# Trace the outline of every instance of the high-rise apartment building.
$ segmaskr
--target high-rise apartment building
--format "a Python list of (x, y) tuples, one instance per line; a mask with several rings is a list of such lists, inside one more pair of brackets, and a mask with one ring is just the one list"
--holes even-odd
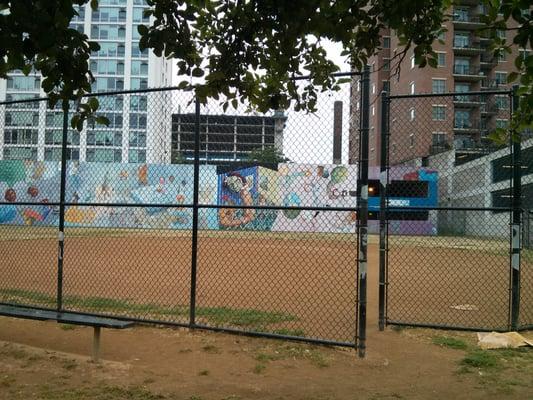
[[(171, 61), (157, 57), (151, 51), (139, 49), (138, 24), (149, 24), (149, 19), (142, 15), (147, 6), (144, 0), (100, 0), (98, 9), (94, 11), (87, 5), (78, 8), (79, 15), (72, 20), (71, 26), (100, 44), (100, 50), (91, 56), (90, 68), (96, 79), (93, 85), (93, 92), (130, 90), (167, 86), (171, 83)], [(105, 96), (99, 97), (100, 105), (99, 113), (106, 115), (110, 122), (109, 126), (85, 127), (82, 132), (71, 130), (68, 135), (68, 159), (92, 162), (170, 162), (171, 112), (166, 110), (170, 105), (163, 101), (164, 93), (158, 93), (156, 105), (156, 97), (140, 93), (136, 94)], [(62, 112), (59, 107), (55, 110), (47, 110), (45, 101), (7, 105), (0, 108), (0, 159), (59, 160), (61, 156), (62, 124)], [(37, 74), (26, 76), (16, 71), (6, 80), (0, 80), (0, 101), (32, 98), (45, 95), (40, 88), (41, 79)]]
[[(479, 16), (486, 12), (479, 1), (463, 0), (457, 2), (450, 11), (452, 17), (443, 25), (446, 29), (434, 46), (438, 59), (438, 66), (421, 68), (416, 67), (412, 49), (408, 52), (401, 63), (399, 76), (393, 74), (401, 47), (393, 30), (383, 30), (382, 49), (368, 61), (371, 67), (370, 104), (369, 163), (375, 166), (380, 165), (381, 125), (382, 116), (380, 94), (384, 89), (393, 95), (432, 93), (463, 92), (508, 89), (507, 76), (514, 68), (515, 56), (529, 54), (529, 49), (513, 48), (512, 54), (504, 53), (495, 58), (489, 48), (490, 40), (478, 29), (484, 26)], [(462, 163), (476, 158), (489, 152), (491, 145), (485, 136), (495, 128), (504, 127), (508, 124), (510, 113), (509, 97), (505, 95), (475, 96), (458, 96), (452, 97), (434, 97), (416, 100), (396, 101), (391, 105), (389, 155), (391, 164), (407, 163), (411, 160), (424, 158), (445, 151), (455, 149), (457, 163)], [(358, 160), (358, 138), (355, 131), (350, 133), (349, 159), (352, 164)], [(359, 87), (356, 83), (352, 88), (352, 111), (357, 114), (359, 105)], [(499, 31), (497, 35), (507, 36), (507, 42), (512, 43), (513, 31)]]

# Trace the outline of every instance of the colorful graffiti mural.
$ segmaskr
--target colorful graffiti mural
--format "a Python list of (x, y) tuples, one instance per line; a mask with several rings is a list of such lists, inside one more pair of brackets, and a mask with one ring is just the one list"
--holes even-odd
[[(199, 211), (199, 229), (313, 232), (349, 232), (355, 230), (356, 213), (351, 211), (339, 211), (291, 209), (281, 210), (254, 207), (283, 206), (328, 208), (343, 207), (356, 207), (357, 166), (302, 164), (279, 164), (277, 170), (256, 166), (217, 173), (217, 166), (205, 165), (200, 166), (199, 204), (229, 206), (218, 209), (201, 207)], [(194, 172), (192, 165), (121, 164), (71, 162), (67, 164), (66, 200), (69, 204), (65, 212), (66, 226), (130, 228), (192, 229), (193, 180)], [(0, 161), (0, 189), (7, 204), (0, 206), (0, 224), (56, 225), (58, 220), (58, 206), (50, 204), (59, 202), (60, 163), (11, 160)], [(431, 220), (396, 224), (394, 229), (404, 230), (416, 228), (425, 231), (435, 231)], [(427, 171), (415, 171), (401, 178), (427, 180), (436, 188), (438, 176)], [(19, 202), (30, 202), (34, 205), (20, 205)], [(119, 202), (122, 206), (111, 206)]]

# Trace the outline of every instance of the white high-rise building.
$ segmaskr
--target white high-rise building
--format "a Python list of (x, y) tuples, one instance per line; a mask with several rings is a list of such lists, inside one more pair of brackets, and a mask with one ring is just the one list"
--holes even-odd
[[(149, 19), (142, 16), (146, 6), (144, 0), (100, 0), (98, 9), (93, 12), (88, 4), (79, 9), (79, 15), (72, 20), (71, 26), (81, 32), (85, 32), (90, 39), (99, 43), (101, 48), (91, 57), (90, 68), (96, 78), (92, 92), (131, 90), (169, 86), (171, 81), (171, 61), (155, 56), (150, 50), (140, 51), (137, 26), (141, 24), (149, 25)], [(100, 106), (99, 113), (107, 116), (110, 121), (109, 126), (85, 127), (81, 133), (73, 130), (69, 130), (68, 159), (92, 162), (144, 162), (165, 163), (170, 162), (171, 115), (169, 101), (164, 99), (171, 95), (165, 91), (151, 94), (136, 94), (105, 96), (99, 97)], [(0, 159), (25, 159), (45, 161), (59, 160), (61, 156), (62, 124), (62, 110), (46, 110), (46, 102), (33, 102), (0, 106)], [(0, 80), (0, 101), (14, 100), (44, 96), (44, 92), (40, 89), (40, 75), (25, 75), (15, 72), (6, 80)]]

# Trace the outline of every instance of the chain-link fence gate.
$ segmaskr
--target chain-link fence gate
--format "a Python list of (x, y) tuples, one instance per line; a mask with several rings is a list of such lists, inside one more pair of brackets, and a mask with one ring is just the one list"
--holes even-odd
[[(100, 93), (88, 96), (99, 101), (99, 110), (110, 122), (108, 126), (86, 123), (81, 132), (69, 127), (75, 104), (68, 105), (70, 112), (47, 108), (46, 99), (9, 98), (0, 104), (3, 138), (1, 146), (0, 183), (4, 195), (0, 204), (0, 275), (0, 303), (121, 318), (129, 320), (238, 332), (256, 335), (356, 347), (364, 354), (366, 303), (366, 272), (359, 276), (358, 261), (367, 259), (358, 239), (366, 246), (366, 228), (359, 213), (357, 183), (366, 167), (347, 164), (347, 136), (367, 132), (369, 123), (356, 126), (350, 98), (352, 84), (341, 84), (341, 91), (318, 94), (317, 112), (306, 114), (288, 110), (265, 114), (253, 113), (244, 106), (225, 109), (217, 103), (200, 104), (191, 92), (168, 88)], [(367, 97), (358, 113), (368, 112), (368, 70), (363, 80), (360, 74), (341, 74), (358, 81)]]
[(533, 269), (527, 237), (519, 238), (524, 226), (521, 219), (522, 208), (533, 200), (533, 140), (526, 134), (522, 142), (498, 145), (487, 136), (497, 128), (506, 128), (517, 99), (511, 91), (482, 91), (478, 92), (387, 96), (386, 91), (382, 95), (383, 116), (381, 130), (381, 166), (374, 171), (374, 177), (382, 182), (377, 186), (375, 202), (385, 211), (380, 214), (380, 327), (389, 324), (483, 330), (503, 330), (524, 328), (531, 325), (533, 301), (531, 290)]

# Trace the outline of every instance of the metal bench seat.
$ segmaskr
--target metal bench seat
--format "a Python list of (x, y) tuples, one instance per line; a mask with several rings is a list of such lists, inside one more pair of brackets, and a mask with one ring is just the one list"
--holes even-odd
[(94, 327), (92, 357), (94, 362), (98, 362), (100, 350), (100, 328), (121, 329), (129, 328), (136, 323), (130, 321), (126, 321), (105, 317), (91, 316), (73, 312), (61, 312), (50, 310), (46, 310), (34, 309), (25, 307), (8, 305), (0, 305), (0, 316), (4, 316), (27, 319), (39, 320), (41, 321), (54, 320), (59, 323), (89, 326)]

